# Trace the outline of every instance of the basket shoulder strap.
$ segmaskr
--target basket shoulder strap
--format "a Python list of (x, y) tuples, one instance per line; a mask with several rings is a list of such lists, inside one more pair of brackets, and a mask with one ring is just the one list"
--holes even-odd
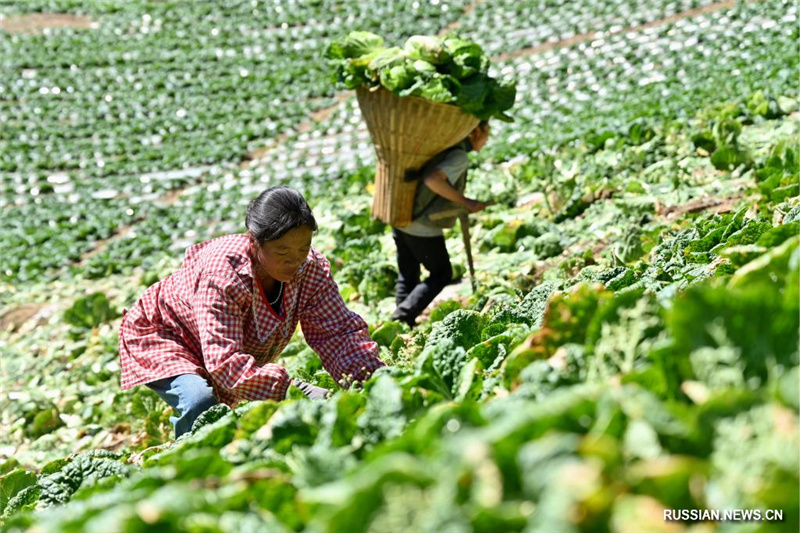
[[(420, 182), (434, 169), (441, 163), (452, 153), (457, 150), (465, 150), (466, 147), (463, 142), (455, 145), (439, 153), (424, 164), (417, 173), (417, 178)], [(422, 192), (423, 198), (417, 198), (423, 201), (418, 205), (414, 206), (413, 218), (416, 218), (426, 211), (433, 203), (437, 199), (438, 195), (426, 187), (423, 183), (419, 183), (417, 191), (418, 197)]]

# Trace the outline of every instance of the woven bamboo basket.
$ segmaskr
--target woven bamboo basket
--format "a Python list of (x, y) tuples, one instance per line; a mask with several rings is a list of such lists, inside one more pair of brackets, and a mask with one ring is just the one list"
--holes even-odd
[(433, 102), (417, 97), (398, 97), (380, 86), (376, 89), (357, 88), (357, 98), (376, 151), (377, 163), (372, 212), (373, 216), (392, 226), (401, 227), (408, 225), (411, 221), (414, 199), (418, 181), (405, 178), (409, 172), (417, 170), (435, 155), (462, 140), (476, 127), (479, 121), (473, 116), (463, 113), (457, 106)]

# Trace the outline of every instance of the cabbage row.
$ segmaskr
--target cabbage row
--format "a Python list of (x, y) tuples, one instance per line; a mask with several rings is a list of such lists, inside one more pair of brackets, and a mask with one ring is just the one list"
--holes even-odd
[[(3, 464), (4, 530), (83, 531), (153, 527), (178, 531), (274, 530), (341, 531), (428, 531), (444, 527), (457, 531), (588, 531), (617, 530), (664, 523), (662, 509), (780, 509), (785, 521), (759, 524), (763, 530), (782, 530), (798, 522), (797, 408), (800, 255), (797, 146), (786, 135), (792, 119), (765, 120), (755, 98), (704, 110), (687, 132), (654, 131), (610, 139), (597, 151), (590, 147), (561, 152), (561, 164), (533, 158), (513, 169), (518, 179), (533, 174), (549, 200), (538, 208), (499, 206), (476, 219), (480, 253), (489, 257), (478, 294), (439, 303), (424, 326), (410, 333), (405, 325), (380, 321), (377, 311), (391, 302), (393, 272), (384, 227), (368, 217), (366, 194), (353, 214), (338, 210), (339, 223), (318, 238), (333, 260), (342, 293), (375, 324), (372, 333), (390, 367), (379, 372), (361, 391), (340, 391), (329, 401), (311, 402), (294, 389), (285, 402), (251, 402), (231, 410), (221, 405), (205, 413), (188, 436), (170, 444), (163, 405), (146, 391), (111, 397), (107, 408), (127, 403), (126, 412), (111, 415), (119, 421), (135, 417), (141, 425), (139, 446), (118, 452), (86, 451), (31, 467), (11, 460)], [(78, 378), (92, 377), (77, 401), (34, 404), (15, 425), (33, 440), (76, 430), (85, 415), (97, 432), (109, 422), (86, 409), (115, 376), (105, 365)], [(113, 332), (104, 329), (116, 316), (107, 298), (98, 295), (77, 301), (63, 316), (74, 337), (93, 340), (77, 352), (78, 361), (113, 360)], [(297, 338), (282, 359), (292, 375), (325, 386), (334, 386), (313, 353)], [(727, 146), (747, 160), (734, 171), (748, 180), (754, 203), (740, 200), (741, 185), (717, 189), (734, 178), (713, 155)], [(717, 213), (670, 216), (684, 205), (712, 194), (735, 196), (729, 207)], [(675, 168), (663, 169), (663, 161), (682, 162), (696, 177), (677, 184)], [(596, 233), (591, 249), (609, 240), (621, 245), (590, 252), (584, 237)], [(82, 448), (105, 445), (87, 434)], [(738, 524), (726, 523), (720, 529), (738, 531)], [(487, 192), (499, 176), (489, 174)], [(477, 170), (475, 187), (485, 183)], [(348, 187), (364, 186), (356, 177)]]

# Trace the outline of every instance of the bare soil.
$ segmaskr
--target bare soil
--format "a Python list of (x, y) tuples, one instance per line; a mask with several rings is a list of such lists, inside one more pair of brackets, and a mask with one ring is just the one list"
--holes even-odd
[(33, 13), (35, 14), (17, 15), (6, 18), (0, 20), (0, 30), (11, 33), (26, 34), (40, 34), (46, 29), (64, 28), (81, 29), (92, 29), (97, 26), (88, 16), (69, 14), (43, 13)]
[(130, 233), (135, 225), (144, 218), (140, 218), (133, 221), (132, 224), (118, 228), (116, 232), (108, 238), (98, 241), (94, 248), (83, 255), (80, 260), (80, 265), (85, 265), (90, 258), (100, 253), (113, 241), (123, 238)]
[(43, 304), (28, 303), (18, 305), (0, 314), (0, 331), (5, 331), (14, 332), (18, 330), (27, 322), (40, 312), (47, 304)]
[(659, 209), (657, 214), (671, 220), (686, 214), (708, 211), (719, 214), (731, 212), (737, 204), (741, 201), (741, 197), (726, 197), (722, 198), (708, 197), (699, 198), (682, 205), (663, 206)]

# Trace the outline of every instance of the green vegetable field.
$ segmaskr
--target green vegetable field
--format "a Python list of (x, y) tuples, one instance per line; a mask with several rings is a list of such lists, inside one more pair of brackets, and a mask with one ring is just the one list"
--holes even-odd
[[(800, 530), (800, 65), (798, 4), (787, 0), (494, 0), (219, 0), (0, 0), (0, 532), (329, 532), (333, 533), (460, 532), (791, 532)], [(246, 206), (262, 189), (280, 183), (296, 188), (306, 196), (320, 226), (312, 242), (328, 259), (347, 306), (364, 317), (386, 363), (360, 390), (340, 390), (298, 331), (278, 362), (295, 378), (336, 391), (329, 399), (313, 402), (292, 386), (286, 400), (215, 406), (199, 417), (190, 433), (174, 441), (168, 406), (146, 386), (121, 391), (118, 334), (123, 309), (130, 309), (144, 290), (179, 267), (187, 246), (216, 236), (243, 232)], [(460, 228), (445, 231), (457, 283), (446, 288), (415, 328), (391, 320), (397, 271), (391, 228), (370, 217), (376, 155), (353, 90), (372, 81), (400, 93), (451, 103), (492, 123), (487, 148), (471, 155), (468, 196), (496, 203), (470, 218), (477, 291), (472, 292)], [(760, 510), (762, 520), (665, 519), (665, 510)], [(445, 51), (452, 62), (446, 75), (431, 69)], [(382, 41), (347, 41), (350, 32), (371, 32)], [(384, 61), (358, 64), (361, 52)], [(417, 56), (397, 59), (403, 46)]]

